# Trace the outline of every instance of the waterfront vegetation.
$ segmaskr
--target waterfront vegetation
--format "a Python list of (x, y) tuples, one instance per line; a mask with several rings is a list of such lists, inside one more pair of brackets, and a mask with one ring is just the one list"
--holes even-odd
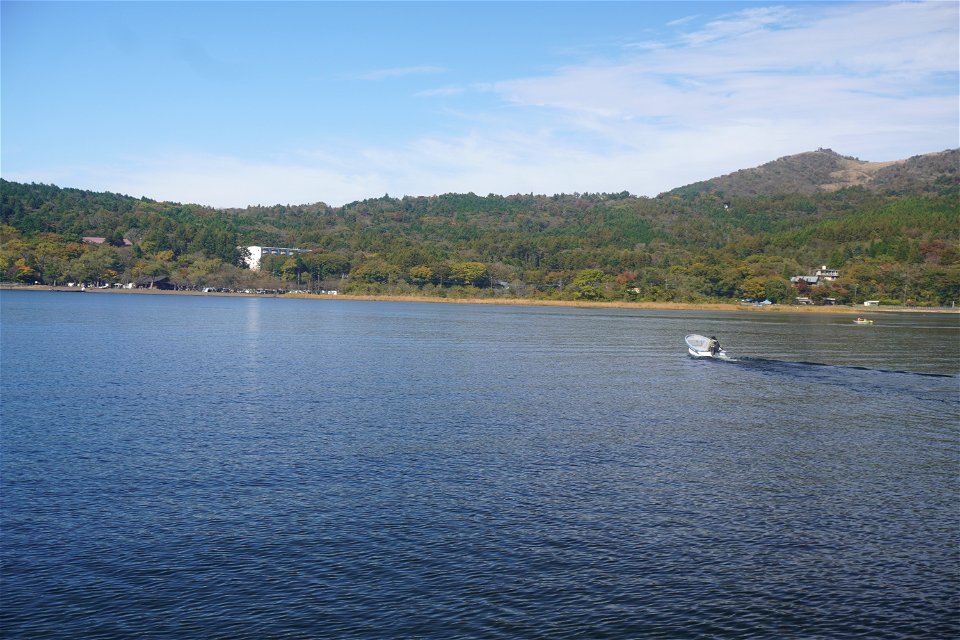
[[(337, 290), (343, 294), (578, 301), (731, 302), (745, 298), (789, 302), (802, 295), (819, 304), (832, 297), (839, 305), (873, 299), (887, 305), (948, 306), (960, 299), (960, 231), (956, 175), (914, 191), (873, 191), (860, 187), (812, 194), (732, 195), (682, 189), (650, 199), (622, 193), (489, 196), (448, 194), (426, 197), (381, 197), (333, 207), (324, 204), (259, 206), (242, 209), (219, 209), (45, 185), (1, 181), (0, 280), (55, 285), (70, 282), (120, 284), (165, 277), (176, 289), (276, 289), (306, 291)], [(242, 245), (297, 247), (311, 251), (294, 256), (265, 256), (259, 273), (245, 269)], [(811, 274), (822, 265), (841, 271), (839, 279), (817, 286), (791, 284), (791, 276)], [(83, 237), (104, 238), (101, 244), (84, 242)]]

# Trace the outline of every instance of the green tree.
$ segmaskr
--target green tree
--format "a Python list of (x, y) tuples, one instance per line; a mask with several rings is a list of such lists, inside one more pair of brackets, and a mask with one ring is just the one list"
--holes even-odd
[(302, 260), (306, 268), (312, 275), (314, 279), (322, 280), (333, 277), (340, 277), (343, 273), (350, 273), (351, 267), (349, 259), (338, 253), (322, 251), (303, 254)]
[(122, 233), (117, 229), (115, 229), (108, 233), (105, 240), (107, 244), (116, 247), (120, 247), (124, 246), (124, 241)]
[(781, 278), (768, 278), (765, 283), (764, 294), (765, 298), (775, 303), (781, 303), (792, 300), (793, 295), (793, 291), (788, 280)]
[(751, 277), (744, 280), (740, 285), (740, 291), (745, 298), (756, 300), (766, 298), (767, 279), (759, 277)]
[(455, 262), (450, 264), (451, 274), (451, 279), (454, 283), (459, 284), (480, 287), (488, 283), (488, 271), (487, 266), (479, 262)]
[(379, 258), (375, 258), (364, 262), (354, 268), (351, 272), (351, 278), (364, 282), (373, 283), (386, 283), (392, 280), (396, 275), (396, 268)]
[(586, 269), (578, 272), (571, 283), (570, 290), (574, 299), (595, 300), (601, 299), (604, 295), (603, 284), (606, 279), (606, 274), (602, 271), (598, 269)]
[(65, 275), (70, 259), (70, 255), (66, 246), (51, 240), (40, 241), (34, 251), (34, 258), (40, 280), (46, 283), (55, 284)]
[(80, 282), (91, 283), (100, 283), (106, 281), (115, 281), (122, 268), (122, 264), (115, 248), (105, 244), (87, 251), (69, 264), (69, 274)]
[(198, 257), (190, 262), (186, 271), (186, 280), (191, 287), (200, 288), (208, 286), (225, 286), (222, 280), (221, 273), (224, 263), (218, 260), (210, 258)]
[(295, 280), (299, 272), (299, 267), (297, 259), (293, 257), (288, 257), (282, 264), (280, 272), (281, 278), (285, 281), (289, 282)]

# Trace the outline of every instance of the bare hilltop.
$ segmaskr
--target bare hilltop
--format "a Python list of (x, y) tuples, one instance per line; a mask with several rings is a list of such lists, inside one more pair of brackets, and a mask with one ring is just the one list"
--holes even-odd
[(810, 194), (821, 192), (831, 192), (850, 187), (861, 187), (872, 191), (892, 194), (932, 192), (939, 187), (956, 181), (960, 167), (960, 148), (919, 155), (904, 159), (882, 162), (869, 162), (821, 148), (817, 150), (783, 157), (753, 168), (742, 169), (726, 175), (695, 183), (669, 191), (670, 195), (691, 195), (710, 193), (725, 196), (768, 196), (791, 193)]

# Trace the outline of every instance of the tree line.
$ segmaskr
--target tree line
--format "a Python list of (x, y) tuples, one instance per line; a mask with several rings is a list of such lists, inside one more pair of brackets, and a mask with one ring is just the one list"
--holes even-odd
[[(877, 193), (854, 187), (830, 193), (746, 197), (683, 191), (647, 198), (621, 193), (478, 195), (472, 193), (396, 198), (387, 195), (332, 208), (324, 203), (220, 209), (80, 190), (0, 180), (0, 277), (8, 281), (53, 284), (67, 282), (129, 283), (144, 278), (164, 277), (179, 288), (338, 290), (348, 293), (448, 296), (505, 296), (556, 299), (707, 302), (745, 298), (789, 302), (799, 295), (842, 303), (878, 298), (890, 304), (948, 305), (960, 298), (960, 211), (956, 181), (942, 181), (933, 193)], [(243, 246), (283, 246), (310, 250), (295, 256), (264, 256), (259, 273), (245, 268)], [(840, 270), (841, 278), (818, 288), (789, 282), (792, 276), (809, 274), (822, 265)], [(98, 245), (83, 241), (86, 236), (106, 239)]]

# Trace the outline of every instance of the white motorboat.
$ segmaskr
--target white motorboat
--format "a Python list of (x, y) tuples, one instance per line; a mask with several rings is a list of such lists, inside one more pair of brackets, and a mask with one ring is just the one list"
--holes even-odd
[(688, 351), (691, 356), (699, 358), (708, 357), (724, 359), (729, 359), (729, 357), (715, 338), (710, 338), (697, 334), (689, 334), (684, 338), (688, 347)]

